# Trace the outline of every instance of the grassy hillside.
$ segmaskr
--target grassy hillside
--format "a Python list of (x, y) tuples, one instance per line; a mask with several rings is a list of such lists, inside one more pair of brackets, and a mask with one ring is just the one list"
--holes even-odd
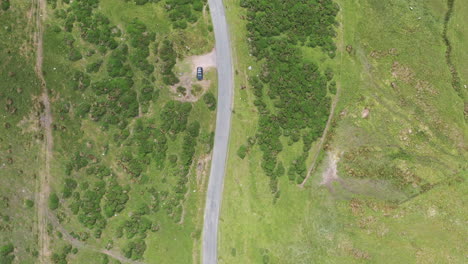
[(40, 154), (42, 133), (37, 129), (40, 107), (38, 97), (40, 90), (40, 86), (34, 70), (35, 56), (32, 47), (33, 42), (31, 33), (34, 29), (34, 18), (30, 12), (31, 4), (21, 1), (0, 1), (0, 99), (0, 252), (0, 263), (13, 263), (9, 260), (14, 259), (15, 263), (34, 263), (35, 256), (37, 256), (37, 238), (31, 234), (36, 233), (36, 221), (34, 220), (36, 207), (36, 179), (41, 159)]
[[(465, 161), (467, 156), (465, 139), (467, 132), (464, 115), (465, 98), (452, 87), (452, 75), (446, 59), (446, 46), (443, 39), (444, 19), (448, 10), (447, 5), (438, 1), (344, 1), (336, 1), (340, 6), (338, 33), (334, 40), (338, 48), (336, 57), (332, 60), (318, 48), (303, 48), (303, 56), (314, 61), (323, 73), (328, 66), (333, 69), (338, 91), (338, 100), (329, 131), (318, 156), (319, 164), (303, 188), (291, 183), (287, 176), (279, 177), (278, 184), (281, 195), (277, 200), (271, 195), (268, 178), (261, 167), (262, 154), (258, 146), (252, 147), (243, 160), (236, 153), (247, 137), (256, 137), (258, 114), (253, 104), (255, 97), (247, 79), (263, 66), (249, 55), (246, 26), (248, 15), (237, 0), (227, 3), (235, 51), (236, 73), (236, 87), (247, 87), (236, 91), (235, 110), (229, 160), (221, 218), (220, 263), (462, 263), (466, 249), (463, 241), (468, 232), (463, 223), (468, 212), (464, 209), (467, 171)], [(464, 7), (456, 0), (453, 15), (448, 24), (448, 36), (453, 46), (452, 58), (463, 84), (467, 76), (464, 71), (461, 47), (466, 36), (461, 20)], [(278, 156), (287, 169), (301, 148), (293, 145)], [(309, 153), (307, 162), (308, 170), (320, 142), (316, 140)]]
[[(1, 11), (1, 31), (9, 38), (1, 38), (2, 78), (5, 89), (1, 89), (3, 120), (0, 132), (2, 173), (0, 246), (5, 258), (15, 256), (17, 263), (38, 263), (38, 250), (46, 256), (44, 263), (186, 263), (198, 261), (206, 182), (212, 147), (216, 102), (204, 98), (216, 96), (216, 73), (214, 69), (206, 69), (204, 82), (196, 82), (191, 56), (210, 52), (213, 48), (212, 27), (205, 1), (192, 1), (182, 4), (175, 1), (84, 1), (50, 0), (42, 14), (37, 11), (37, 1), (30, 5), (12, 2), (8, 11)], [(36, 61), (33, 34), (37, 32), (35, 16), (40, 14), (43, 31), (42, 73), (50, 100), (51, 116), (47, 117), (34, 67)], [(45, 235), (37, 231), (35, 217), (35, 196), (38, 192), (47, 194)], [(48, 126), (39, 124), (41, 119), (52, 120), (52, 141), (43, 138)], [(50, 172), (43, 182), (35, 179), (35, 175), (50, 164)], [(51, 149), (50, 160), (44, 157), (50, 145)], [(49, 240), (51, 245), (48, 249), (40, 242)], [(10, 252), (10, 241), (15, 251)]]

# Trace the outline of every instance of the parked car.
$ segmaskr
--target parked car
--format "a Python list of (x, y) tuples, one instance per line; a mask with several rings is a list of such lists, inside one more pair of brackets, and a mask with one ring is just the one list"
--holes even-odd
[(197, 79), (199, 80), (203, 80), (203, 67), (197, 67)]

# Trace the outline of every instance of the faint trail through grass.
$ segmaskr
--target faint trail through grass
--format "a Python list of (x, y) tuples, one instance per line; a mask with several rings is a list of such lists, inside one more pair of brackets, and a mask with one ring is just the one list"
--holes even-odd
[[(336, 94), (333, 99), (331, 108), (325, 128), (321, 137), (319, 140), (319, 143), (310, 167), (309, 168), (306, 177), (301, 184), (298, 185), (303, 188), (312, 173), (316, 168), (319, 155), (321, 152), (331, 124), (335, 111), (336, 106), (339, 99), (341, 88), (341, 83), (338, 81), (337, 86)], [(344, 48), (343, 23), (343, 12), (340, 6), (340, 15), (341, 19), (340, 26), (341, 35), (340, 44), (340, 61), (341, 61), (340, 65), (343, 65), (342, 60), (343, 62), (343, 53), (345, 52)], [(340, 75), (341, 77), (342, 67), (340, 67)]]
[(95, 252), (104, 254), (123, 263), (136, 264), (144, 264), (143, 262), (135, 261), (127, 258), (116, 252), (112, 250), (102, 249), (92, 246), (71, 236), (69, 232), (61, 225), (56, 217), (49, 211), (48, 218), (55, 228), (62, 233), (64, 240), (68, 241), (73, 247), (81, 249), (86, 249)]
[(49, 258), (51, 254), (50, 249), (50, 239), (47, 232), (47, 210), (48, 212), (47, 201), (50, 191), (49, 181), (50, 175), (50, 161), (52, 157), (53, 141), (51, 124), (52, 122), (52, 118), (48, 93), (42, 68), (43, 58), (43, 24), (42, 20), (46, 12), (46, 4), (45, 0), (38, 0), (33, 4), (34, 12), (36, 19), (36, 30), (35, 34), (36, 48), (36, 63), (35, 67), (36, 73), (41, 83), (42, 94), (43, 112), (41, 116), (41, 125), (44, 130), (44, 157), (45, 157), (43, 170), (39, 174), (37, 196), (38, 205), (37, 207), (39, 250), (39, 263), (49, 263)]

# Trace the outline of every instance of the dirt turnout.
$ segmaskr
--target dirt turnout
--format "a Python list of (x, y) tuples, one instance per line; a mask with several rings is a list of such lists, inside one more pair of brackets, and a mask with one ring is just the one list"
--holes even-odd
[(207, 69), (210, 68), (215, 68), (216, 66), (216, 53), (214, 48), (211, 52), (203, 55), (197, 56), (193, 56), (189, 58), (192, 62), (193, 73), (196, 73), (196, 67), (202, 67)]
[[(210, 80), (205, 80), (205, 79), (201, 81), (195, 80), (196, 72), (197, 67), (203, 67), (205, 73), (209, 70), (216, 67), (216, 53), (214, 48), (211, 52), (203, 55), (196, 56), (192, 56), (185, 59), (181, 64), (184, 65), (188, 64), (191, 70), (190, 72), (185, 72), (178, 76), (181, 81), (175, 85), (171, 87), (171, 91), (176, 94), (178, 94), (177, 87), (181, 86), (186, 89), (186, 95), (174, 98), (177, 100), (187, 102), (194, 102), (198, 101), (201, 96), (209, 89), (211, 82)], [(201, 87), (200, 91), (192, 91), (194, 85)]]

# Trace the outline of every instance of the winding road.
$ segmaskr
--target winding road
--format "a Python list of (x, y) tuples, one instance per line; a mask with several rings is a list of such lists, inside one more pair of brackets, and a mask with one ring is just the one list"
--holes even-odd
[(217, 237), (220, 209), (222, 198), (223, 186), (228, 147), (231, 119), (233, 91), (233, 74), (232, 59), (228, 28), (226, 20), (225, 12), (222, 0), (210, 0), (208, 1), (213, 24), (215, 37), (216, 59), (218, 75), (218, 96), (216, 126), (212, 161), (207, 192), (204, 219), (202, 252), (203, 264), (217, 264)]

